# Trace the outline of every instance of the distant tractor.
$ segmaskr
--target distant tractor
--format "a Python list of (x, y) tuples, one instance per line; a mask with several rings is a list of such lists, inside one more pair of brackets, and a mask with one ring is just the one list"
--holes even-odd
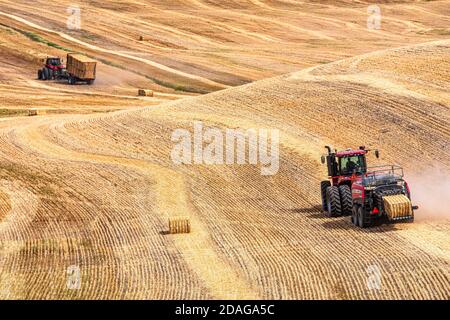
[[(327, 164), (329, 180), (321, 181), (322, 208), (329, 217), (351, 215), (353, 224), (362, 228), (370, 227), (377, 221), (387, 221), (391, 222), (402, 221), (414, 221), (414, 210), (419, 208), (411, 205), (410, 192), (407, 182), (403, 178), (403, 169), (395, 165), (387, 165), (367, 168), (366, 154), (370, 151), (363, 146), (356, 150), (349, 149), (342, 151), (332, 151), (330, 147), (326, 146), (328, 153), (322, 157), (322, 163)], [(375, 149), (375, 156), (379, 158), (379, 152)]]
[(65, 72), (65, 68), (62, 63), (60, 58), (54, 57), (50, 58), (47, 58), (44, 66), (43, 69), (38, 70), (38, 79), (41, 80), (52, 80), (58, 77), (64, 73)]
[(38, 80), (68, 80), (69, 84), (73, 85), (79, 82), (84, 82), (90, 85), (94, 83), (96, 76), (96, 61), (79, 54), (69, 53), (67, 56), (67, 66), (63, 66), (62, 60), (58, 57), (51, 57), (47, 58), (44, 67), (38, 70)]

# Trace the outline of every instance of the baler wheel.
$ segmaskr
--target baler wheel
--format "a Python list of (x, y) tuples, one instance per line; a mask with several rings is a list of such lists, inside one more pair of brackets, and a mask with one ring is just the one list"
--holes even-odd
[(359, 222), (358, 221), (358, 207), (357, 205), (353, 205), (352, 210), (352, 215), (351, 219), (352, 223), (356, 226), (358, 226)]
[(370, 227), (371, 225), (371, 218), (367, 212), (366, 210), (365, 210), (361, 207), (359, 207), (358, 210), (358, 223), (359, 227), (364, 228)]

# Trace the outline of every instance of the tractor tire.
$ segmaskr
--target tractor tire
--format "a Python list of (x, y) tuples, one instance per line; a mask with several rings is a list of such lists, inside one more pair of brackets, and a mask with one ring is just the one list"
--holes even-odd
[(43, 78), (42, 71), (40, 68), (37, 73), (37, 78), (38, 80), (42, 80)]
[(44, 68), (43, 71), (43, 79), (46, 80), (50, 80), (50, 73), (48, 68)]
[(338, 187), (334, 186), (331, 186), (326, 189), (327, 209), (327, 214), (329, 217), (342, 216), (341, 201)]
[(327, 211), (327, 205), (326, 192), (327, 188), (331, 186), (331, 185), (330, 181), (321, 181), (320, 185), (321, 189), (321, 195), (322, 205), (322, 209), (325, 211)]
[(345, 215), (351, 215), (352, 213), (353, 202), (351, 190), (349, 186), (347, 185), (342, 185), (340, 186), (339, 187), (339, 192), (341, 200), (341, 204), (342, 214)]
[(94, 84), (94, 81), (96, 80), (89, 80), (88, 79), (87, 84), (90, 85)]
[(371, 226), (371, 219), (367, 212), (361, 207), (359, 207), (358, 210), (358, 226), (361, 228), (366, 228)]

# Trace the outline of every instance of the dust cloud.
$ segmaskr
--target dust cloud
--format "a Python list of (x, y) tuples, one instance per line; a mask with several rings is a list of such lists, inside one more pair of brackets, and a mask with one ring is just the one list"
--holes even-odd
[(417, 221), (438, 220), (446, 219), (450, 221), (450, 171), (442, 169), (435, 168), (423, 171), (407, 177), (407, 181), (409, 185), (411, 193), (411, 197), (413, 205), (418, 205), (419, 209), (415, 211), (415, 217)]

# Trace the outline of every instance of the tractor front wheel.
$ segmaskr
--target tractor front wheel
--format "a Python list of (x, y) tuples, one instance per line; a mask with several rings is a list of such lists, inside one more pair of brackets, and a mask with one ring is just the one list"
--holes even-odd
[(340, 187), (339, 185), (339, 190), (341, 201), (342, 214), (344, 215), (348, 215), (352, 214), (353, 201), (350, 187), (347, 185), (341, 185)]
[(327, 214), (329, 217), (342, 216), (341, 201), (338, 187), (335, 186), (331, 186), (326, 189), (327, 209)]
[(43, 80), (50, 80), (50, 73), (48, 68), (44, 68), (43, 71)]
[(327, 181), (321, 181), (320, 185), (321, 189), (321, 195), (322, 205), (322, 209), (325, 211), (327, 211), (327, 197), (326, 192), (327, 194), (327, 188), (331, 186), (331, 185), (330, 181), (326, 180)]

